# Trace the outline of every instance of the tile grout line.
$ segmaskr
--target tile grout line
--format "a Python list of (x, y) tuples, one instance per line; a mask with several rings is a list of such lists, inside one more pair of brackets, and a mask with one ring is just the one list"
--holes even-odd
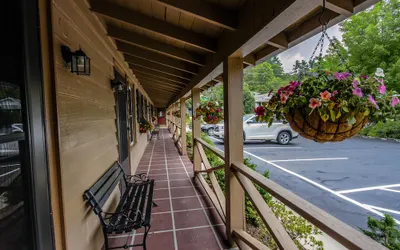
[[(162, 230), (150, 232), (147, 234), (154, 234), (170, 232), (177, 231), (182, 231), (196, 229), (212, 227), (225, 225), (222, 223), (219, 224), (207, 225), (201, 226), (189, 227), (176, 229), (174, 230), (170, 229), (166, 230)], [(110, 239), (114, 239), (126, 237), (126, 235), (119, 235), (115, 236), (111, 236)], [(137, 233), (137, 237), (138, 236), (144, 235), (144, 233)]]
[[(223, 249), (220, 241), (217, 235), (213, 226), (210, 225), (213, 225), (212, 224), (201, 201), (197, 191), (190, 177), (190, 176), (186, 170), (186, 167), (185, 169), (186, 173), (192, 186), (192, 187), (196, 194), (197, 198), (199, 202), (202, 207), (202, 209), (206, 218), (208, 222), (208, 223), (211, 227), (211, 229), (215, 238), (220, 249), (221, 250)], [(185, 167), (185, 166), (182, 160), (182, 158), (179, 154), (179, 158), (183, 166)]]
[(170, 205), (170, 209), (172, 222), (172, 226), (174, 242), (174, 246), (175, 250), (178, 250), (177, 237), (176, 238), (175, 223), (174, 214), (172, 201), (171, 197), (171, 193), (169, 177), (168, 167), (168, 163), (166, 153), (165, 143), (164, 132), (165, 132), (164, 129), (162, 133), (163, 143), (164, 152), (165, 162), (165, 166), (167, 174), (168, 185), (168, 189)]
[[(156, 143), (153, 143), (152, 152), (150, 158), (148, 168), (147, 175), (147, 177), (151, 166), (152, 156), (154, 150), (155, 144)], [(135, 230), (132, 235), (131, 245), (135, 244), (134, 243), (135, 238), (136, 234), (136, 230)], [(132, 250), (133, 247), (130, 247), (130, 250)]]

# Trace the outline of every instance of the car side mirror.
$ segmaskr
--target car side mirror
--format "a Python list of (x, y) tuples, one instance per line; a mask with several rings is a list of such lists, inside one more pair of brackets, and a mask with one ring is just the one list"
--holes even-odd
[(251, 120), (250, 120), (245, 123), (249, 124), (251, 124), (255, 123)]

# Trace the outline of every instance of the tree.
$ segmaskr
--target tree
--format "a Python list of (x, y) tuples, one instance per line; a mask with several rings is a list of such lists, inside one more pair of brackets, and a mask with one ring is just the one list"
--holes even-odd
[(268, 93), (273, 87), (273, 82), (275, 82), (276, 78), (273, 71), (271, 64), (267, 62), (263, 62), (251, 68), (245, 70), (244, 75), (244, 80), (245, 84), (248, 84), (249, 88), (251, 91), (263, 94), (264, 93)]
[(367, 75), (373, 75), (378, 67), (384, 69), (386, 74), (385, 78), (387, 87), (395, 90), (400, 91), (400, 4), (400, 0), (385, 0), (376, 4), (372, 9), (358, 14), (350, 18), (342, 24), (341, 29), (343, 33), (343, 41), (348, 50), (348, 62), (350, 67), (355, 73)]
[(282, 63), (278, 57), (275, 56), (268, 59), (267, 60), (268, 63), (270, 64), (273, 71), (275, 77), (283, 78), (285, 74), (284, 72)]
[[(221, 83), (220, 85), (210, 88), (203, 92), (201, 96), (201, 100), (202, 102), (211, 101), (216, 102), (223, 103), (223, 86)], [(254, 111), (255, 103), (255, 99), (253, 94), (247, 85), (244, 86), (243, 94), (244, 114), (253, 113)]]
[(386, 247), (392, 250), (396, 250), (400, 249), (400, 231), (396, 227), (396, 223), (394, 219), (389, 215), (385, 213), (385, 217), (380, 220), (375, 219), (371, 217), (368, 217), (368, 227), (371, 231), (361, 229), (366, 235), (380, 243)]
[(306, 74), (310, 71), (310, 68), (309, 63), (304, 60), (300, 61), (298, 60), (297, 59), (293, 68), (293, 71), (295, 75), (296, 75), (299, 80), (300, 78), (300, 80), (304, 78)]
[(243, 98), (244, 110), (244, 114), (247, 114), (254, 113), (255, 102), (255, 98), (254, 95), (249, 88), (248, 85), (245, 85), (244, 87)]

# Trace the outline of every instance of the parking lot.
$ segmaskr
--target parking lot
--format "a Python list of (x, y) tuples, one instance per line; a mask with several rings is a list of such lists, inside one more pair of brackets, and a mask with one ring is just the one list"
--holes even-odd
[[(301, 138), (298, 138), (285, 147), (272, 142), (246, 142), (244, 146), (245, 157), (249, 157), (258, 167), (258, 172), (270, 171), (270, 178), (279, 184), (346, 223), (354, 227), (366, 228), (368, 215), (378, 218), (386, 212), (395, 218), (400, 225), (400, 164), (399, 160), (400, 150), (400, 143), (385, 141), (355, 138), (336, 144), (329, 143), (321, 144)], [(223, 151), (223, 143), (214, 138), (215, 145)]]

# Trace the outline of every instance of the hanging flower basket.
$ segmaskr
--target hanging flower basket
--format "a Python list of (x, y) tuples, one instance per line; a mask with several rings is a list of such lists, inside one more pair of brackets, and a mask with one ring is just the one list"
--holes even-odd
[(271, 98), (267, 105), (256, 108), (257, 119), (272, 124), (274, 118), (281, 120), (287, 120), (293, 130), (297, 132), (304, 137), (319, 142), (335, 142), (342, 141), (355, 135), (370, 121), (373, 122), (383, 121), (396, 115), (397, 111), (395, 107), (400, 101), (393, 91), (386, 91), (386, 87), (384, 83), (384, 71), (378, 68), (375, 77), (361, 76), (355, 78), (352, 74), (344, 72), (331, 74), (333, 73), (327, 72), (311, 73), (302, 83), (298, 82), (292, 82), (288, 85), (279, 89)]
[(180, 118), (181, 116), (181, 112), (179, 109), (178, 111), (174, 111), (173, 114), (173, 116)]
[(208, 124), (216, 124), (223, 120), (224, 119), (222, 105), (217, 102), (207, 102), (209, 103), (201, 104), (196, 110), (196, 118), (198, 118), (202, 117), (203, 121), (207, 123)]
[(150, 129), (151, 131), (151, 125), (147, 120), (143, 119), (142, 118), (139, 124), (139, 132), (142, 134), (147, 133)]

